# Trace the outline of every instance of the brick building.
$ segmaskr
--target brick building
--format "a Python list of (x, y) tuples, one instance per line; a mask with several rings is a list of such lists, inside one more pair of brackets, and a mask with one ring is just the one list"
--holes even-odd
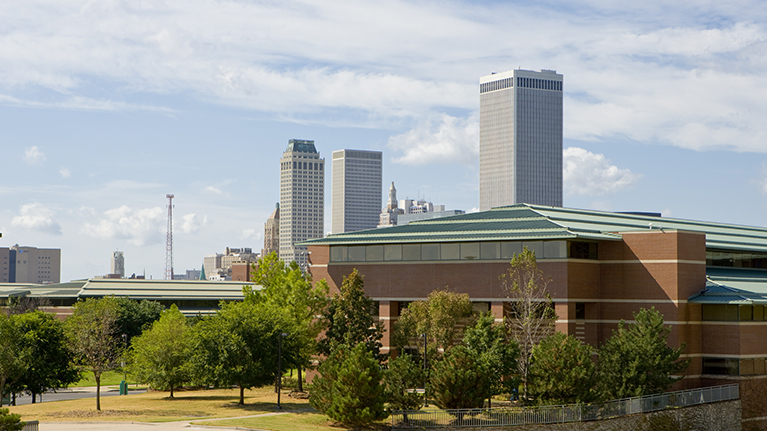
[(314, 280), (326, 279), (332, 291), (341, 285), (342, 278), (356, 268), (364, 275), (366, 292), (378, 305), (379, 316), (385, 325), (384, 352), (389, 348), (388, 334), (399, 316), (400, 304), (425, 298), (432, 290), (445, 288), (470, 295), (476, 309), (492, 311), (498, 320), (504, 316), (505, 290), (500, 275), (508, 270), (510, 258), (524, 247), (535, 251), (539, 267), (551, 280), (549, 287), (558, 317), (556, 328), (595, 346), (607, 340), (621, 319), (631, 322), (637, 309), (656, 307), (671, 327), (670, 346), (687, 345), (683, 355), (692, 361), (678, 387), (687, 388), (734, 380), (753, 381), (766, 377), (767, 333), (767, 228), (751, 227), (673, 219), (645, 214), (625, 214), (520, 204), (477, 213), (416, 222), (408, 225), (336, 235), (305, 242), (311, 254), (310, 272)]

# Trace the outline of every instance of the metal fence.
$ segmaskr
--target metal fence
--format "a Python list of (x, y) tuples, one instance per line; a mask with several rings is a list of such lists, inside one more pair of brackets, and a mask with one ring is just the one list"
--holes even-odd
[(615, 400), (603, 404), (585, 405), (549, 406), (517, 408), (465, 409), (430, 411), (392, 411), (392, 429), (460, 427), (488, 427), (536, 424), (549, 424), (600, 420), (635, 414), (723, 401), (739, 399), (739, 388), (736, 384), (703, 388)]
[(32, 421), (26, 421), (25, 425), (22, 429), (22, 431), (38, 431), (39, 424), (40, 423), (36, 420)]

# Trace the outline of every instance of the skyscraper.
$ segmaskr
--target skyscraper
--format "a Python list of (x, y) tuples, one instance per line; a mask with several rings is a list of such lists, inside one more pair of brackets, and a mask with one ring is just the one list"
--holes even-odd
[(480, 77), (480, 211), (488, 210), (494, 207), (522, 203), (556, 206), (562, 206), (563, 76), (552, 70), (542, 70), (538, 72), (523, 70), (514, 70)]
[(279, 257), (287, 263), (295, 261), (304, 268), (308, 259), (306, 246), (296, 246), (295, 243), (308, 239), (324, 237), (324, 159), (321, 159), (312, 140), (289, 140), (289, 144), (281, 159), (280, 202)]
[(382, 197), (382, 153), (378, 151), (350, 150), (346, 149), (332, 152), (332, 234), (375, 228), (378, 224)]
[(275, 252), (279, 253), (279, 228), (280, 214), (279, 203), (277, 203), (275, 209), (271, 215), (266, 221), (264, 231), (264, 247), (260, 256), (264, 257), (270, 253)]
[(51, 284), (60, 283), (61, 249), (47, 249), (16, 245), (6, 248), (0, 248), (0, 283), (28, 283)]
[(116, 275), (120, 278), (124, 278), (125, 276), (124, 257), (124, 253), (119, 251), (115, 251), (112, 255), (111, 263), (110, 268), (110, 274)]

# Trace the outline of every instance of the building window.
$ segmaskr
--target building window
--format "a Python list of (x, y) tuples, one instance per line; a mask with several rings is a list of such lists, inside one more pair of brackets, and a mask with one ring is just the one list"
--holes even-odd
[(575, 305), (575, 319), (578, 320), (585, 320), (586, 318), (586, 310), (585, 303), (581, 302), (577, 302)]
[(712, 358), (702, 357), (703, 369), (703, 374), (722, 375), (728, 375), (735, 376), (740, 375), (739, 363), (740, 361), (736, 358)]

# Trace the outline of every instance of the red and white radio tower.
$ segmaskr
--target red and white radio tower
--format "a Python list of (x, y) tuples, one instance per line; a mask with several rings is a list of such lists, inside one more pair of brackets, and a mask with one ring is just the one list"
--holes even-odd
[(172, 212), (173, 206), (172, 201), (174, 197), (174, 194), (166, 194), (166, 198), (169, 198), (166, 242), (165, 278), (167, 280), (173, 280), (173, 250), (172, 227)]

